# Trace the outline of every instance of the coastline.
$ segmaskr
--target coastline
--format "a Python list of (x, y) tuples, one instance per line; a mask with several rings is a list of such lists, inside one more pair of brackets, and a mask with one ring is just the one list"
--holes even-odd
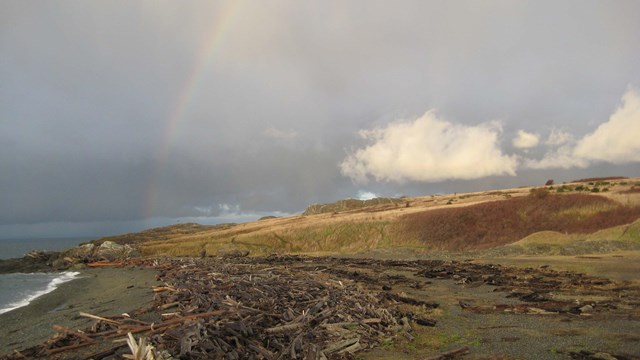
[(53, 291), (34, 299), (30, 304), (0, 315), (0, 354), (7, 354), (15, 350), (22, 350), (42, 343), (51, 337), (55, 332), (52, 325), (59, 325), (75, 329), (82, 329), (91, 325), (94, 321), (77, 315), (81, 311), (101, 316), (110, 316), (122, 314), (149, 305), (153, 300), (153, 293), (151, 287), (157, 283), (155, 270), (135, 267), (125, 268), (93, 268), (81, 270), (78, 278), (60, 285)]

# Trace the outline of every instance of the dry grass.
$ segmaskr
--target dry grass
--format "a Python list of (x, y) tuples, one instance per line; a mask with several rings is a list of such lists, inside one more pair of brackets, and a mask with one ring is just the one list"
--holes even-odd
[[(266, 255), (271, 253), (346, 254), (375, 249), (392, 252), (400, 248), (421, 252), (436, 250), (470, 250), (491, 248), (525, 239), (523, 243), (561, 245), (577, 240), (613, 239), (613, 233), (600, 230), (634, 222), (640, 215), (640, 194), (624, 192), (634, 186), (638, 179), (626, 179), (620, 182), (612, 182), (610, 191), (597, 194), (573, 191), (563, 194), (527, 187), (497, 191), (439, 195), (402, 199), (411, 206), (382, 205), (307, 216), (301, 215), (283, 218), (267, 218), (254, 222), (239, 224), (226, 224), (213, 227), (185, 224), (150, 230), (137, 234), (127, 234), (116, 239), (139, 243), (143, 255), (199, 256), (204, 249), (209, 256), (232, 250), (249, 250), (252, 255)], [(585, 234), (594, 234), (587, 239)]]

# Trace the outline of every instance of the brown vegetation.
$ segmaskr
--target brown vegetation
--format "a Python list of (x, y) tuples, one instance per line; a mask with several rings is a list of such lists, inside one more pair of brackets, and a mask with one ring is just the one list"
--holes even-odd
[(602, 229), (633, 222), (640, 217), (640, 207), (623, 206), (605, 197), (583, 194), (570, 194), (564, 195), (550, 194), (543, 189), (531, 191), (531, 196), (515, 198), (504, 201), (498, 201), (483, 203), (466, 207), (437, 209), (406, 215), (401, 220), (401, 227), (411, 236), (415, 236), (428, 248), (442, 250), (463, 250), (484, 249), (511, 243), (533, 233), (546, 230), (568, 233), (591, 233)]
[(627, 194), (640, 193), (640, 187), (637, 187), (633, 186), (627, 190), (622, 191), (619, 193), (623, 194)]

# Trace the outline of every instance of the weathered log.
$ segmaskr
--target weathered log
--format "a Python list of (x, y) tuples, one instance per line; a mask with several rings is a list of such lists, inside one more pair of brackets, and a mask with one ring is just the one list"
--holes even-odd
[(469, 347), (461, 347), (463, 348), (456, 349), (442, 353), (438, 355), (428, 357), (423, 360), (448, 360), (457, 358), (466, 354), (469, 353)]
[(335, 352), (339, 352), (339, 351), (347, 348), (359, 342), (360, 338), (358, 337), (348, 339), (344, 340), (331, 344), (323, 349), (322, 352), (326, 355), (328, 355)]

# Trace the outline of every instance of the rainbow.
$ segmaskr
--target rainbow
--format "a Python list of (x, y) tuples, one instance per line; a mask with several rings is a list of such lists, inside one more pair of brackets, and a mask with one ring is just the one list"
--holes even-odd
[(186, 77), (173, 106), (165, 123), (162, 139), (155, 153), (155, 165), (144, 197), (143, 218), (148, 218), (152, 217), (157, 204), (158, 196), (158, 185), (159, 179), (164, 173), (175, 142), (195, 94), (197, 94), (204, 73), (212, 62), (218, 50), (224, 42), (225, 36), (238, 15), (242, 2), (233, 0), (225, 3), (216, 16), (211, 28), (202, 42), (191, 70)]

